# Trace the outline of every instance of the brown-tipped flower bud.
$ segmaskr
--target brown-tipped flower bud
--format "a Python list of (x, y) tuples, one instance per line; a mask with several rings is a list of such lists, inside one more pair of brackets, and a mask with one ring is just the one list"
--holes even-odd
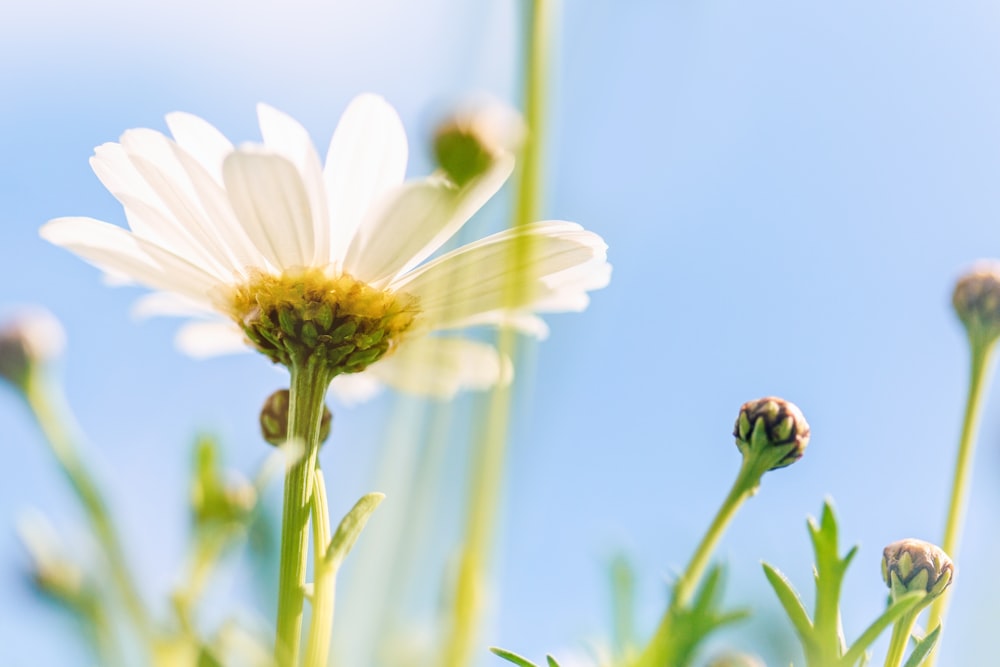
[[(288, 426), (290, 395), (289, 390), (284, 389), (273, 392), (266, 400), (260, 414), (260, 422), (263, 438), (269, 443), (275, 446), (283, 445), (288, 440)], [(320, 444), (324, 443), (330, 436), (332, 420), (332, 412), (324, 405), (319, 438)]]
[(4, 327), (0, 329), (0, 378), (7, 380), (22, 390), (26, 387), (32, 369), (35, 365), (48, 363), (60, 355), (65, 345), (65, 333), (59, 321), (48, 311), (40, 308), (31, 308), (15, 314)]
[(791, 402), (775, 397), (766, 397), (745, 403), (741, 408), (734, 430), (737, 446), (745, 458), (749, 456), (763, 457), (761, 468), (765, 470), (772, 470), (790, 465), (802, 457), (810, 438), (810, 428), (799, 408)]
[(940, 548), (928, 542), (910, 538), (895, 542), (885, 547), (881, 566), (883, 579), (889, 587), (893, 600), (912, 591), (926, 591), (931, 599), (939, 596), (952, 581), (954, 574), (954, 566), (949, 556)]
[(443, 121), (435, 132), (433, 140), (433, 152), (435, 160), (451, 181), (460, 187), (486, 172), (502, 154), (514, 152), (523, 140), (524, 128), (520, 115), (513, 109), (497, 101), (487, 101), (462, 109)]
[(1000, 262), (992, 261), (982, 261), (973, 266), (969, 272), (959, 278), (953, 293), (952, 304), (959, 318), (972, 338), (986, 342), (995, 341), (1000, 335)]
[(726, 653), (716, 657), (708, 663), (707, 667), (766, 667), (764, 662), (758, 657), (742, 653)]

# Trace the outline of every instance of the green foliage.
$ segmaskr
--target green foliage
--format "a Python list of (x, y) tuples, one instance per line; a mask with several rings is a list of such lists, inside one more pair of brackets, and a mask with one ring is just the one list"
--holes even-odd
[(927, 595), (919, 592), (902, 596), (893, 603), (848, 647), (845, 642), (842, 628), (839, 602), (844, 575), (858, 548), (852, 547), (842, 558), (839, 554), (838, 524), (831, 504), (828, 500), (824, 505), (819, 523), (809, 518), (808, 527), (815, 555), (814, 575), (816, 590), (815, 608), (811, 619), (796, 590), (778, 569), (767, 563), (762, 564), (766, 578), (774, 590), (800, 641), (809, 667), (863, 667), (868, 661), (866, 651), (883, 632), (918, 606)]
[[(491, 647), (490, 651), (496, 655), (520, 667), (539, 667), (525, 658), (514, 653), (497, 647)], [(559, 667), (558, 663), (551, 655), (547, 655), (546, 658), (547, 667)]]
[(940, 635), (941, 626), (939, 624), (932, 632), (922, 639), (917, 641), (915, 646), (909, 658), (904, 665), (904, 667), (919, 667), (925, 660), (933, 649)]

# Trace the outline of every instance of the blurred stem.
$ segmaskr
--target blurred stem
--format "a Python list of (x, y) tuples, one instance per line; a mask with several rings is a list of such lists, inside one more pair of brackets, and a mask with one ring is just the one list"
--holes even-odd
[(761, 468), (760, 457), (748, 456), (743, 459), (740, 470), (732, 487), (698, 546), (689, 564), (674, 585), (670, 603), (652, 639), (636, 663), (636, 667), (660, 667), (671, 663), (674, 620), (677, 612), (689, 604), (699, 584), (716, 546), (743, 502), (755, 493), (765, 470)]
[(209, 580), (215, 566), (233, 538), (233, 532), (227, 528), (201, 532), (196, 535), (185, 583), (175, 591), (172, 597), (175, 611), (182, 630), (188, 637), (197, 643), (197, 633), (194, 623), (194, 609)]
[[(483, 607), (483, 587), (502, 484), (511, 397), (510, 385), (497, 387), (492, 394), (488, 412), (471, 465), (469, 503), (455, 589), (450, 630), (444, 650), (444, 666), (463, 667), (471, 661)], [(524, 118), (527, 130), (521, 156), (512, 228), (529, 224), (540, 217), (542, 183), (542, 161), (550, 33), (555, 3), (551, 0), (526, 0), (524, 8)], [(505, 301), (510, 304), (525, 303), (525, 281), (515, 274), (505, 285)], [(513, 331), (504, 328), (498, 336), (497, 346), (502, 358), (515, 359), (518, 338)], [(512, 266), (525, 266), (524, 256), (533, 251), (525, 236), (511, 251)]]
[[(995, 340), (985, 340), (970, 335), (971, 361), (968, 394), (959, 445), (943, 542), (940, 547), (957, 563), (958, 549), (967, 503), (974, 450), (977, 437), (984, 391), (991, 371)], [(932, 603), (927, 626), (933, 628), (943, 624), (951, 592), (947, 589)], [(938, 643), (925, 662), (926, 667), (933, 667), (936, 660)]]
[(49, 380), (44, 369), (34, 368), (24, 388), (24, 394), (58, 464), (82, 506), (109, 567), (111, 579), (127, 609), (128, 615), (147, 644), (152, 638), (152, 625), (133, 580), (121, 543), (98, 485), (81, 458), (74, 433), (78, 428), (60, 387)]
[(300, 650), (305, 578), (308, 555), (310, 505), (313, 493), (314, 474), (318, 454), (320, 429), (326, 390), (331, 379), (324, 365), (318, 360), (307, 358), (291, 364), (291, 375), (289, 401), (288, 447), (301, 448), (286, 465), (280, 553), (278, 603), (275, 655), (279, 667), (292, 667), (298, 664)]
[(336, 576), (336, 569), (327, 562), (327, 554), (331, 540), (331, 530), (325, 480), (322, 471), (317, 467), (315, 471), (314, 491), (312, 498), (312, 518), (314, 551), (314, 582), (312, 602), (312, 613), (306, 649), (305, 667), (327, 667), (330, 650), (334, 611)]
[(909, 643), (919, 612), (924, 606), (919, 604), (916, 610), (908, 612), (894, 625), (884, 665), (884, 667), (899, 667), (902, 665), (906, 649)]

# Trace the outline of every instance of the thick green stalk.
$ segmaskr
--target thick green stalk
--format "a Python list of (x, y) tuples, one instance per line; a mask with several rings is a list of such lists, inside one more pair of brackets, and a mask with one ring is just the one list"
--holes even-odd
[(327, 554), (331, 540), (331, 528), (324, 476), (318, 467), (315, 471), (315, 480), (312, 501), (312, 518), (314, 551), (314, 581), (312, 603), (312, 613), (307, 641), (305, 663), (306, 667), (326, 667), (330, 650), (333, 623), (336, 579), (336, 569), (327, 562)]
[[(984, 392), (990, 373), (995, 340), (983, 340), (970, 335), (971, 361), (968, 394), (960, 439), (944, 536), (941, 548), (957, 563), (957, 555), (970, 486), (970, 478)], [(934, 628), (941, 624), (946, 614), (950, 593), (946, 589), (941, 596), (932, 603), (927, 628)], [(927, 657), (926, 667), (933, 667), (937, 656), (937, 648)]]
[(894, 626), (891, 636), (890, 643), (885, 662), (883, 667), (900, 667), (903, 663), (904, 656), (918, 616), (919, 610), (923, 608), (921, 604), (917, 610), (906, 613)]
[(690, 603), (722, 535), (744, 501), (754, 494), (764, 471), (761, 467), (759, 457), (749, 456), (744, 458), (741, 468), (733, 485), (694, 553), (690, 562), (674, 585), (671, 601), (652, 639), (637, 661), (634, 667), (660, 667), (669, 663), (671, 653), (672, 629), (676, 613)]
[(24, 394), (59, 466), (83, 508), (108, 564), (112, 581), (125, 605), (129, 616), (146, 642), (152, 639), (152, 625), (134, 582), (121, 543), (104, 499), (96, 482), (80, 456), (73, 432), (77, 429), (61, 391), (50, 383), (43, 369), (32, 369), (24, 390)]
[(278, 603), (275, 655), (279, 667), (295, 667), (298, 663), (300, 650), (305, 578), (308, 555), (309, 519), (325, 394), (330, 380), (329, 374), (322, 362), (307, 357), (292, 365), (289, 401), (289, 447), (302, 447), (286, 466), (280, 556)]
[[(494, 390), (482, 436), (471, 466), (469, 512), (466, 519), (465, 536), (458, 567), (450, 631), (445, 644), (443, 660), (446, 667), (463, 667), (470, 663), (476, 641), (476, 634), (483, 608), (482, 600), (485, 575), (502, 483), (511, 395), (509, 385)], [(512, 226), (516, 228), (539, 219), (543, 187), (542, 162), (546, 101), (550, 27), (553, 11), (554, 0), (525, 0), (524, 115), (527, 132), (522, 148), (517, 184), (518, 189)], [(505, 287), (505, 301), (511, 305), (525, 302), (525, 281), (521, 275), (512, 275)], [(517, 337), (511, 330), (501, 330), (497, 345), (502, 356), (511, 359), (516, 357)], [(511, 249), (511, 266), (525, 266), (524, 256), (532, 252), (528, 237)]]

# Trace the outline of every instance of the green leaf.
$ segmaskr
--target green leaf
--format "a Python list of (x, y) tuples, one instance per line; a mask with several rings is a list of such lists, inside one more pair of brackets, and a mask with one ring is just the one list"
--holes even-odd
[(939, 624), (933, 631), (921, 640), (918, 641), (913, 651), (904, 665), (904, 667), (919, 667), (930, 653), (937, 641), (940, 635), (941, 625)]
[(514, 653), (497, 647), (490, 647), (490, 651), (496, 655), (520, 667), (537, 667), (535, 664), (524, 658)]
[(813, 626), (808, 614), (799, 596), (783, 573), (766, 562), (762, 564), (766, 576), (793, 625), (803, 644), (811, 640), (813, 633)]
[(904, 615), (915, 608), (925, 598), (926, 593), (922, 591), (914, 591), (900, 597), (883, 612), (859, 637), (845, 654), (842, 660), (843, 664), (850, 667), (862, 659), (869, 646), (888, 628)]
[(335, 570), (353, 547), (370, 516), (384, 498), (384, 493), (368, 493), (360, 499), (341, 521), (332, 539), (325, 557), (325, 564)]
[(614, 649), (617, 655), (622, 655), (634, 645), (636, 635), (634, 619), (635, 605), (635, 582), (636, 578), (633, 566), (623, 554), (618, 554), (612, 560), (609, 566), (613, 613), (613, 629), (612, 636)]
[(546, 658), (547, 659), (548, 667), (559, 667), (558, 663), (557, 662), (551, 655), (547, 655)]

